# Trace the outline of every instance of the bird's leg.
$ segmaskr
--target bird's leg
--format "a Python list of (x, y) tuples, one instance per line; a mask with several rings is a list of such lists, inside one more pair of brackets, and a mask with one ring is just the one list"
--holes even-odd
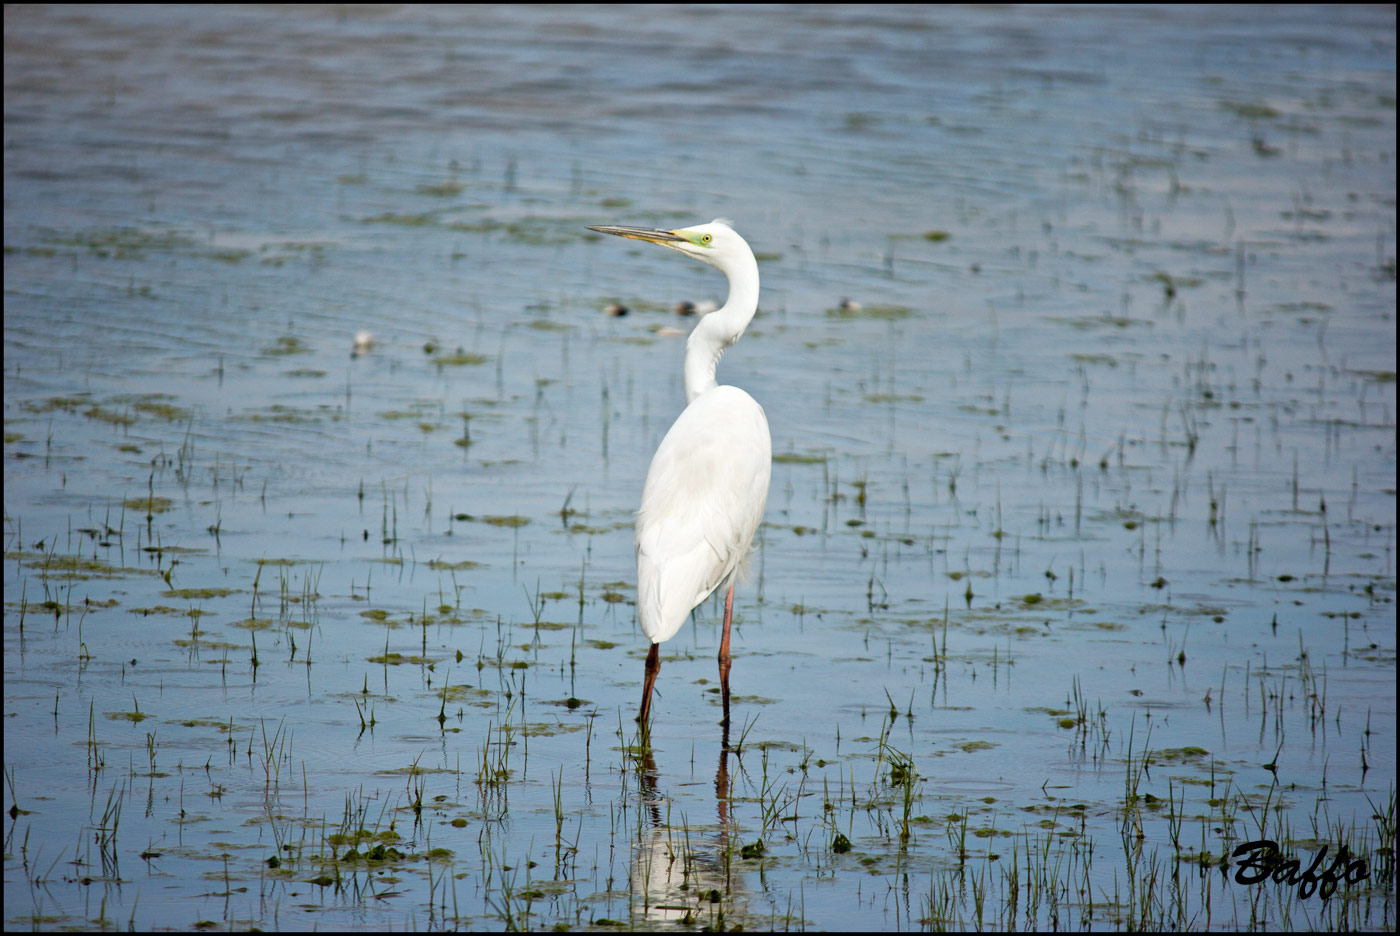
[(640, 713), (637, 719), (645, 733), (648, 727), (648, 718), (651, 694), (660, 668), (659, 651), (659, 644), (652, 643), (646, 662), (643, 697)]
[(720, 750), (718, 767), (715, 780), (715, 787), (718, 817), (722, 836), (726, 834), (728, 819), (728, 808), (730, 787), (727, 764), (727, 759), (729, 751), (728, 725), (725, 725)]
[(722, 639), (718, 656), (719, 671), (722, 691), (723, 711), (723, 719), (721, 724), (728, 726), (730, 721), (730, 700), (729, 677), (731, 663), (730, 646), (730, 633), (735, 584), (731, 582), (726, 597)]

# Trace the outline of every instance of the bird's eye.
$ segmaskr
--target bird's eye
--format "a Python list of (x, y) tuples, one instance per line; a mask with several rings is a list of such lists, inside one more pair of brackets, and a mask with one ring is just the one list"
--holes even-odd
[(707, 233), (702, 235), (701, 242), (705, 244), (709, 244), (712, 240), (712, 235)]

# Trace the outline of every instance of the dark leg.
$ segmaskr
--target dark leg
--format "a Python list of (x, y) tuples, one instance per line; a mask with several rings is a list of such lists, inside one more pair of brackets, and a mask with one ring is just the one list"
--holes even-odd
[(650, 703), (650, 699), (660, 666), (659, 653), (659, 644), (652, 643), (646, 662), (644, 688), (641, 709), (637, 719), (644, 733), (648, 730), (648, 718)]
[(718, 767), (715, 780), (715, 787), (718, 819), (720, 824), (722, 837), (727, 835), (728, 810), (730, 785), (728, 776), (727, 761), (729, 742), (729, 727), (727, 723), (723, 728)]
[(731, 663), (730, 648), (730, 633), (734, 592), (734, 585), (731, 581), (726, 597), (722, 640), (718, 656), (719, 671), (722, 689), (723, 715), (722, 725), (728, 726), (730, 721), (730, 700), (729, 677)]

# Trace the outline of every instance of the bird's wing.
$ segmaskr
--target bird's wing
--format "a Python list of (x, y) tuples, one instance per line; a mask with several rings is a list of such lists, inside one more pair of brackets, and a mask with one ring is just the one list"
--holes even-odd
[(668, 639), (680, 628), (689, 612), (730, 576), (746, 554), (764, 511), (771, 469), (771, 443), (764, 411), (749, 395), (736, 387), (720, 386), (695, 399), (680, 416), (661, 442), (649, 468), (636, 525), (639, 616), (644, 633), (655, 642)]

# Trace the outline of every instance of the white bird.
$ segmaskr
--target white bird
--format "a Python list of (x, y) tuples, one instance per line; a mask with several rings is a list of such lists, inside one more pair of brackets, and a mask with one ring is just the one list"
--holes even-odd
[(771, 472), (771, 438), (764, 410), (748, 393), (736, 387), (716, 384), (715, 372), (720, 356), (742, 336), (758, 308), (759, 274), (753, 251), (726, 220), (671, 231), (627, 226), (596, 226), (590, 230), (660, 244), (718, 268), (729, 280), (730, 293), (724, 306), (699, 319), (688, 339), (683, 372), (687, 404), (658, 447), (649, 468), (636, 521), (637, 605), (641, 628), (650, 641), (639, 722), (646, 733), (652, 690), (660, 667), (659, 644), (676, 634), (694, 608), (727, 581), (723, 631), (718, 658), (725, 726), (729, 721), (730, 634), (735, 577), (748, 553), (765, 508)]

